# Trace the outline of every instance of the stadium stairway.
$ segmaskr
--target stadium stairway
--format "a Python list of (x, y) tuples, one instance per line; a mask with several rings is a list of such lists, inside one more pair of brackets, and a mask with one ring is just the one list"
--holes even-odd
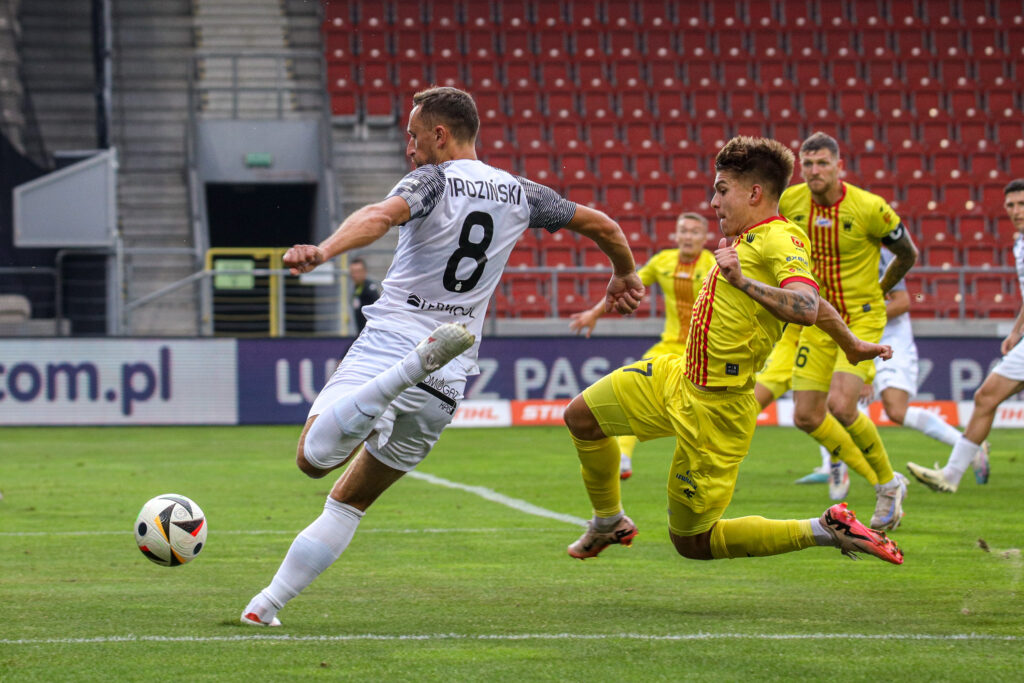
[(17, 47), (20, 35), (20, 24), (17, 18), (16, 4), (15, 0), (0, 0), (0, 130), (20, 152), (25, 153), (24, 139), (25, 119), (23, 114), (24, 106), (24, 90), (19, 72), (21, 63)]
[[(118, 209), (126, 256), (126, 301), (132, 301), (192, 274), (196, 266), (186, 183), (186, 134), (189, 102), (188, 75), (194, 48), (192, 5), (188, 0), (164, 0), (159, 3), (140, 3), (134, 0), (113, 0), (114, 80), (112, 142), (119, 150)], [(134, 311), (127, 334), (135, 335), (189, 335), (197, 333), (197, 308), (193, 289), (185, 288)], [(138, 248), (169, 250), (161, 253), (131, 253)]]
[(38, 126), (27, 125), (24, 130), (24, 144), (28, 150), (42, 150), (48, 158), (54, 151), (92, 149), (97, 146), (90, 0), (32, 0), (16, 3), (21, 30), (20, 43), (21, 72), (25, 91), (32, 94), (27, 102)]

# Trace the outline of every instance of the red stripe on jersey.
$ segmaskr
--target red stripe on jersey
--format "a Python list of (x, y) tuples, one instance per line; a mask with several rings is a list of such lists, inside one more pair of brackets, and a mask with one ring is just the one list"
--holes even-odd
[(707, 276), (701, 290), (693, 315), (691, 325), (691, 342), (688, 346), (686, 377), (696, 384), (704, 385), (707, 381), (708, 359), (707, 355), (709, 331), (713, 310), (713, 302), (719, 269), (716, 265)]

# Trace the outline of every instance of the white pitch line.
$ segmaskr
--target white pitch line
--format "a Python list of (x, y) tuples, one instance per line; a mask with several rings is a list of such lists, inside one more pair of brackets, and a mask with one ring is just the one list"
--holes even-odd
[(831, 640), (890, 641), (895, 640), (912, 641), (967, 642), (975, 641), (1016, 642), (1024, 641), (1024, 636), (979, 634), (908, 634), (900, 633), (878, 634), (850, 633), (774, 634), (749, 633), (699, 633), (669, 634), (614, 633), (602, 634), (544, 633), (506, 634), (468, 634), (448, 633), (426, 634), (351, 634), (294, 636), (285, 634), (261, 634), (218, 636), (121, 635), (74, 638), (50, 638), (0, 639), (0, 645), (101, 644), (147, 642), (175, 642), (208, 643), (245, 641), (290, 642), (393, 641), (592, 641), (598, 640), (669, 641), (749, 640), (754, 641), (810, 641)]
[(556, 520), (583, 527), (587, 526), (587, 520), (570, 515), (551, 511), (523, 500), (510, 497), (483, 486), (472, 486), (463, 484), (422, 472), (410, 471), (406, 476), (444, 487), (465, 491), (524, 513)]
[[(376, 528), (363, 528), (359, 529), (359, 534), (374, 533), (397, 534), (442, 534), (455, 533), (459, 534), (472, 533), (486, 534), (505, 533), (513, 531), (550, 532), (563, 532), (563, 528), (526, 528), (503, 527), (503, 528), (410, 528), (400, 529)], [(37, 537), (46, 537), (131, 535), (132, 529), (123, 530), (47, 531), (19, 532), (0, 532), (0, 538)], [(296, 535), (299, 530), (228, 530), (214, 529), (211, 533), (221, 535)]]

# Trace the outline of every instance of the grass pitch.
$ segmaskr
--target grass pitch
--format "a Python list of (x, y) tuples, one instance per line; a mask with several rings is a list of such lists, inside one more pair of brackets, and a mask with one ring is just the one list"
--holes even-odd
[[(571, 561), (564, 549), (581, 531), (570, 522), (532, 515), (465, 490), (405, 477), (371, 509), (343, 557), (281, 613), (284, 629), (246, 629), (236, 619), (250, 596), (267, 584), (296, 533), (318, 515), (331, 482), (306, 480), (292, 465), (297, 428), (267, 427), (139, 428), (0, 429), (0, 605), (0, 681), (105, 680), (588, 680), (979, 680), (1018, 680), (1024, 655), (1024, 616), (1021, 505), (1024, 432), (994, 431), (991, 483), (979, 488), (969, 472), (956, 495), (937, 495), (912, 481), (904, 525), (893, 534), (907, 555), (901, 568), (869, 558), (853, 563), (833, 549), (811, 549), (783, 556), (708, 562), (687, 561), (675, 555), (665, 532), (665, 483), (672, 442), (641, 443), (634, 461), (635, 475), (622, 486), (627, 510), (642, 531), (631, 549), (612, 547), (595, 560)], [(562, 515), (590, 516), (571, 443), (563, 428), (447, 430), (421, 471), (467, 487), (481, 487)], [(794, 429), (760, 428), (727, 514), (808, 519), (828, 506), (826, 486), (791, 485), (819, 462), (815, 443)], [(135, 548), (131, 526), (143, 501), (166, 491), (187, 494), (202, 505), (211, 525), (206, 550), (185, 567), (163, 568), (148, 562)], [(885, 429), (882, 434), (894, 463), (945, 461), (949, 448), (907, 429)], [(849, 503), (867, 519), (875, 497), (866, 482), (855, 477)]]

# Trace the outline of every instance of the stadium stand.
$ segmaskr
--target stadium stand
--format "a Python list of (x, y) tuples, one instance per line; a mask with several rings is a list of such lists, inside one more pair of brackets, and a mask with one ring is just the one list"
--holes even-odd
[[(701, 3), (696, 14), (691, 3), (651, 0), (548, 3), (516, 2), (381, 3), (394, 30), (410, 17), (422, 27), (434, 54), (443, 44), (463, 70), (453, 72), (454, 84), (468, 87), (504, 120), (522, 156), (486, 141), (480, 146), (483, 159), (564, 188), (573, 200), (599, 207), (628, 222), (639, 258), (669, 244), (675, 209), (707, 210), (707, 162), (724, 140), (740, 131), (774, 136), (795, 147), (806, 134), (819, 128), (836, 136), (844, 146), (849, 178), (891, 199), (921, 242), (926, 266), (953, 267), (1002, 265), (1006, 242), (989, 232), (987, 219), (1001, 203), (1001, 187), (1010, 174), (1022, 172), (1015, 150), (1023, 144), (1020, 86), (1015, 83), (1022, 56), (1009, 50), (1020, 43), (1023, 9), (1020, 2), (904, 0), (888, 3), (850, 1), (828, 6), (816, 0), (760, 3), (726, 0)], [(586, 266), (602, 262), (585, 254), (578, 261), (559, 244), (539, 249), (537, 265)], [(329, 2), (359, 32), (363, 2)], [(920, 291), (935, 300), (951, 294), (944, 281), (926, 281)], [(971, 295), (990, 299), (1013, 290), (1003, 286), (999, 291), (968, 289)], [(506, 134), (499, 126), (487, 126), (481, 138)], [(371, 116), (373, 103), (363, 94), (361, 116)], [(564, 150), (565, 142), (583, 135), (585, 139), (576, 149)], [(944, 316), (950, 311), (937, 304), (922, 311)], [(479, 90), (483, 82), (494, 84), (494, 93)], [(667, 215), (653, 207), (671, 206)]]

